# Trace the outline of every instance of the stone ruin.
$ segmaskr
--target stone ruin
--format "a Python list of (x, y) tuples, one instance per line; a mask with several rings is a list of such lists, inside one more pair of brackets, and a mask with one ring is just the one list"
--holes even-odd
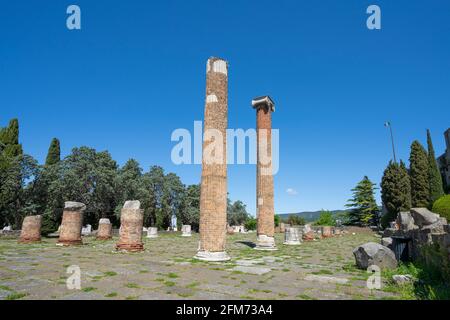
[(213, 57), (207, 60), (206, 77), (206, 97), (205, 102), (204, 125), (205, 133), (209, 131), (220, 132), (222, 139), (222, 148), (221, 153), (218, 148), (214, 151), (221, 154), (215, 155), (220, 161), (211, 161), (211, 156), (205, 152), (213, 142), (214, 138), (204, 134), (203, 143), (200, 207), (200, 221), (199, 225), (200, 237), (199, 248), (195, 258), (200, 260), (211, 261), (225, 261), (230, 259), (225, 249), (226, 239), (227, 211), (227, 186), (226, 131), (228, 124), (228, 62), (219, 58)]
[(157, 238), (158, 236), (158, 228), (156, 227), (150, 227), (148, 228), (147, 229), (147, 238)]
[(109, 219), (107, 218), (101, 218), (99, 221), (98, 232), (97, 230), (97, 235), (96, 239), (99, 240), (108, 240), (112, 239), (112, 225)]
[(23, 221), (21, 231), (20, 237), (18, 242), (21, 243), (27, 243), (40, 242), (41, 240), (41, 233), (42, 217), (41, 215), (37, 215), (35, 216), (26, 216)]
[(297, 245), (301, 244), (301, 233), (300, 228), (296, 227), (286, 227), (285, 230), (285, 240), (283, 244), (288, 245)]
[(70, 246), (71, 245), (82, 245), (82, 233), (81, 235), (83, 220), (83, 214), (86, 208), (86, 206), (82, 203), (69, 201), (65, 203), (59, 235), (58, 245)]
[(400, 212), (396, 220), (392, 226), (384, 230), (382, 240), (383, 244), (393, 249), (396, 253), (397, 259), (408, 259), (415, 260), (419, 258), (424, 258), (424, 248), (434, 244), (439, 246), (441, 249), (446, 251), (450, 259), (450, 226), (447, 220), (432, 212), (425, 208), (413, 208), (408, 212)]
[(142, 239), (143, 227), (143, 211), (140, 207), (140, 202), (136, 200), (134, 201), (126, 201), (121, 211), (121, 224), (119, 234), (119, 240), (116, 245), (116, 249), (120, 251), (124, 251), (135, 252), (144, 250)]
[(263, 96), (252, 99), (252, 107), (256, 110), (257, 150), (257, 190), (256, 194), (257, 218), (257, 240), (255, 249), (260, 250), (276, 250), (276, 246), (274, 236), (275, 231), (274, 214), (274, 186), (272, 162), (272, 147), (271, 143), (272, 123), (272, 114), (275, 110), (275, 106), (273, 100), (268, 96)]
[(183, 225), (181, 231), (182, 231), (182, 235), (180, 236), (185, 237), (191, 237), (192, 235), (191, 229), (191, 225)]

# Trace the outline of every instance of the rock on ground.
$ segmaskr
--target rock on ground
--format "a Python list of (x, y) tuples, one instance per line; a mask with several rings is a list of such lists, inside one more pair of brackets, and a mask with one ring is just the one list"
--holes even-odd
[(354, 249), (353, 253), (356, 261), (358, 268), (365, 269), (372, 265), (376, 265), (382, 268), (397, 268), (397, 261), (395, 255), (393, 251), (387, 247), (373, 242), (368, 242)]

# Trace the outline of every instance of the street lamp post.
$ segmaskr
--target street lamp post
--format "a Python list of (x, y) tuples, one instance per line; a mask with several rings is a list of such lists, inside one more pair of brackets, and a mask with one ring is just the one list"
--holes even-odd
[(384, 123), (385, 127), (389, 127), (390, 131), (391, 140), (393, 153), (394, 160), (395, 164), (397, 162), (396, 160), (396, 156), (394, 143), (394, 139), (392, 130), (392, 126), (390, 122), (388, 121)]

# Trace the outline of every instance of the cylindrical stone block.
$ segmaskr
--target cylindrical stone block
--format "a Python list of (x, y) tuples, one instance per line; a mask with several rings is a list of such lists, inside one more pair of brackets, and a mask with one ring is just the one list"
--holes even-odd
[(274, 110), (274, 105), (269, 96), (256, 98), (252, 101), (252, 105), (257, 111), (257, 121), (256, 125), (257, 129), (257, 186), (256, 195), (257, 217), (257, 241), (255, 249), (266, 250), (276, 250), (274, 238), (275, 227), (274, 220), (274, 186), (272, 168), (272, 144), (271, 140), (272, 121), (271, 115)]
[(198, 253), (195, 257), (200, 260), (217, 261), (222, 261), (230, 259), (225, 250), (226, 229), (227, 223), (226, 217), (227, 213), (227, 181), (226, 132), (228, 121), (227, 112), (228, 114), (228, 65), (226, 61), (218, 58), (210, 58), (207, 63), (206, 84), (206, 95), (204, 119), (204, 130), (200, 205), (200, 240)]
[(97, 235), (97, 240), (108, 240), (112, 239), (112, 224), (111, 224), (109, 219), (107, 218), (103, 218), (99, 220), (98, 232)]
[(182, 236), (185, 237), (190, 237), (192, 236), (191, 229), (191, 225), (183, 225), (182, 228)]
[(284, 244), (289, 245), (299, 245), (301, 240), (301, 233), (299, 229), (300, 228), (292, 227), (286, 227), (285, 232), (285, 239)]
[(143, 232), (143, 210), (140, 209), (140, 201), (126, 201), (121, 211), (121, 224), (119, 232), (119, 241), (116, 245), (116, 249), (119, 250), (134, 252), (143, 250), (142, 234)]
[(65, 207), (63, 213), (62, 222), (60, 228), (60, 233), (58, 243), (60, 245), (78, 245), (82, 244), (81, 232), (83, 223), (83, 214), (86, 208), (86, 206), (82, 203), (68, 201), (70, 202), (65, 202)]
[(41, 240), (41, 231), (42, 217), (41, 215), (37, 215), (35, 216), (26, 216), (23, 221), (22, 226), (21, 232), (19, 240), (20, 243), (25, 243), (40, 242)]
[(147, 238), (157, 238), (158, 236), (158, 231), (157, 227), (149, 227), (147, 230)]
[(323, 226), (321, 229), (322, 236), (323, 238), (327, 238), (332, 237), (332, 227), (330, 226)]

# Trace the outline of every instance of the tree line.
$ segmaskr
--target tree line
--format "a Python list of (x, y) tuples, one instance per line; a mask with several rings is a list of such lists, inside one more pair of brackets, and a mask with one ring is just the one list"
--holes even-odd
[[(144, 211), (144, 225), (165, 229), (171, 225), (172, 217), (177, 217), (178, 225), (190, 224), (195, 231), (199, 228), (200, 188), (199, 184), (185, 185), (175, 173), (166, 173), (161, 166), (153, 165), (145, 173), (136, 159), (129, 159), (121, 168), (108, 151), (99, 151), (85, 146), (73, 148), (70, 154), (61, 159), (60, 142), (56, 137), (51, 141), (45, 163), (41, 165), (32, 157), (24, 153), (19, 140), (19, 123), (17, 119), (12, 119), (7, 127), (0, 129), (0, 226), (11, 225), (15, 228), (20, 228), (23, 218), (27, 215), (41, 214), (43, 218), (43, 234), (55, 231), (61, 222), (65, 201), (79, 201), (87, 205), (83, 223), (97, 226), (99, 218), (109, 218), (116, 227), (120, 224), (120, 210), (126, 200), (139, 200)], [(242, 201), (231, 202), (228, 198), (228, 224), (242, 224), (250, 218), (245, 205)]]

